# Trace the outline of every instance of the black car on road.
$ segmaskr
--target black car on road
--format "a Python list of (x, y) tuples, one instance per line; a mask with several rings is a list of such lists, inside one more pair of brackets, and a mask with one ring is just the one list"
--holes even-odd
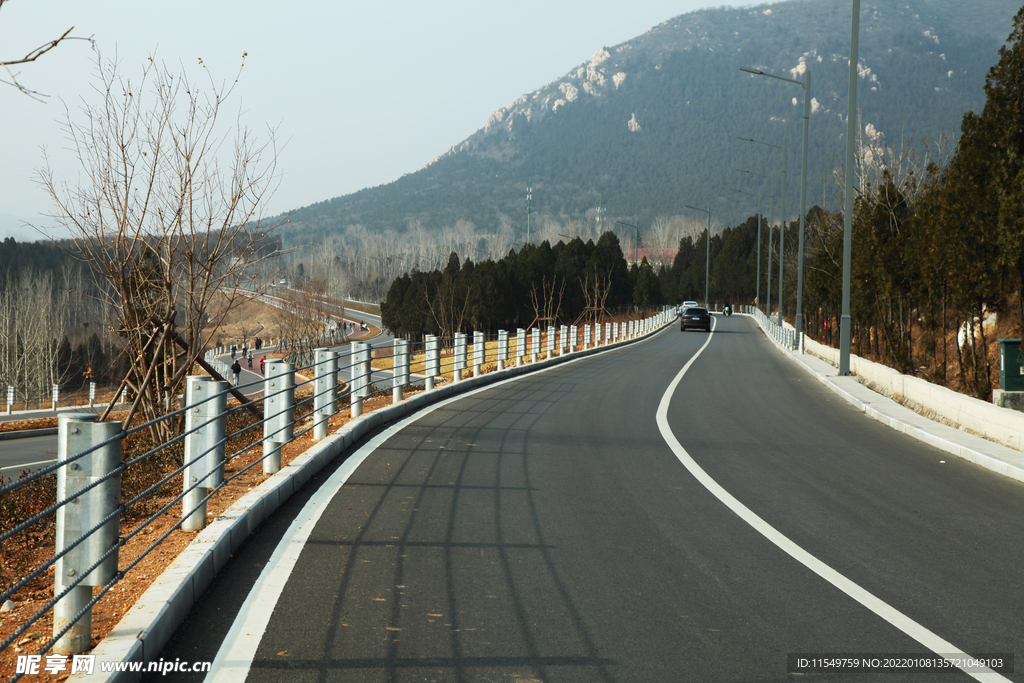
[(689, 329), (702, 329), (709, 333), (711, 329), (711, 317), (706, 308), (700, 307), (689, 307), (684, 310), (680, 323), (680, 331), (685, 331)]

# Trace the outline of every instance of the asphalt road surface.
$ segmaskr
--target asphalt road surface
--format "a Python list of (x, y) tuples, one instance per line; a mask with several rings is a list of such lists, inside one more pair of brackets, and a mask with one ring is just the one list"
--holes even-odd
[[(717, 318), (714, 335), (668, 329), (650, 340), (510, 381), (455, 399), (392, 429), (365, 459), (335, 466), (312, 481), (267, 522), (234, 557), (163, 654), (164, 660), (217, 660), (210, 681), (967, 681), (963, 671), (790, 675), (787, 654), (934, 653), (1024, 653), (1024, 486), (933, 449), (866, 418), (775, 351), (748, 317)], [(174, 674), (145, 680), (201, 680), (200, 674)], [(675, 386), (672, 381), (691, 358), (695, 360)], [(1020, 672), (989, 680), (1024, 680)]]
[(40, 436), (0, 441), (0, 477), (8, 479), (16, 479), (24, 471), (33, 471), (49, 465), (56, 461), (57, 455), (57, 438), (54, 434), (50, 436)]

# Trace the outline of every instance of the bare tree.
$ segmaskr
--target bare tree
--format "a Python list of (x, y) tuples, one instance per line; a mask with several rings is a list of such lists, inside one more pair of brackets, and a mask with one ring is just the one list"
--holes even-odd
[(515, 232), (511, 218), (505, 214), (499, 215), (498, 225), (495, 229), (495, 232), (487, 238), (487, 256), (494, 261), (499, 261), (507, 255), (515, 242)]
[[(138, 80), (123, 76), (118, 64), (98, 56), (99, 103), (82, 102), (80, 124), (68, 112), (63, 128), (82, 169), (82, 182), (75, 187), (55, 179), (48, 165), (39, 172), (39, 181), (54, 199), (55, 215), (72, 236), (72, 253), (89, 263), (111, 312), (130, 370), (123, 383), (138, 397), (125, 423), (137, 407), (148, 420), (163, 415), (180, 389), (186, 375), (198, 361), (212, 333), (233, 309), (252, 294), (239, 287), (247, 280), (258, 287), (260, 263), (275, 250), (268, 237), (275, 227), (261, 224), (261, 207), (277, 185), (275, 131), (263, 142), (235, 121), (233, 141), (225, 145), (220, 111), (235, 86), (215, 83), (208, 75), (205, 83), (193, 82), (150, 59)], [(175, 426), (161, 423), (155, 435), (166, 436)], [(216, 309), (210, 305), (217, 295), (224, 303)]]
[(606, 303), (611, 290), (611, 268), (599, 269), (596, 259), (579, 279), (580, 286), (584, 296), (585, 308), (578, 318), (575, 324), (586, 324), (601, 323), (607, 314)]
[(545, 274), (542, 279), (539, 293), (536, 283), (531, 286), (530, 297), (535, 316), (534, 320), (526, 327), (530, 328), (539, 324), (558, 325), (561, 308), (561, 303), (566, 285), (566, 279), (554, 277), (549, 281)]
[(66, 378), (67, 368), (60, 363), (60, 347), (68, 330), (70, 315), (70, 292), (63, 282), (55, 283), (52, 273), (27, 270), (18, 275), (8, 272), (0, 286), (0, 387), (14, 386), (36, 396), (47, 396), (52, 385), (62, 383)]
[(666, 216), (658, 216), (652, 222), (650, 227), (644, 235), (644, 243), (647, 248), (647, 257), (652, 266), (656, 268), (671, 265), (672, 259), (674, 255), (673, 248), (678, 248), (679, 242), (679, 224)]

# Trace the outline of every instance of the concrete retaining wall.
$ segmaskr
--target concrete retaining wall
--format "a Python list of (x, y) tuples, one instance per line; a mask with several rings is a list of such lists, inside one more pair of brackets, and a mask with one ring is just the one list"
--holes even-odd
[[(1024, 450), (1024, 414), (996, 406), (989, 402), (967, 396), (915, 377), (905, 375), (885, 366), (850, 354), (850, 371), (882, 393), (901, 401), (907, 401), (931, 412), (957, 426), (961, 427), (1016, 450)], [(805, 350), (837, 367), (839, 363), (839, 351), (805, 337)]]

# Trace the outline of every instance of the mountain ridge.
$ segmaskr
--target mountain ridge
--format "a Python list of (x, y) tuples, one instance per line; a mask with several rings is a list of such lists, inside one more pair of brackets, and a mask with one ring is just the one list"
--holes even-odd
[[(776, 143), (789, 140), (787, 214), (791, 220), (797, 212), (802, 87), (740, 74), (742, 65), (797, 79), (810, 65), (812, 102), (809, 204), (829, 202), (829, 179), (844, 146), (850, 7), (842, 0), (790, 1), (737, 9), (705, 9), (673, 17), (618, 45), (603, 46), (566, 74), (496, 110), (480, 128), (421, 169), (389, 183), (295, 210), (286, 236), (307, 242), (360, 223), (371, 230), (400, 229), (416, 222), (434, 230), (467, 219), (483, 230), (503, 219), (524, 230), (527, 185), (533, 185), (533, 207), (538, 216), (590, 219), (601, 206), (608, 217), (647, 222), (661, 215), (678, 215), (687, 203), (711, 206), (718, 227), (735, 224), (754, 211), (729, 190), (742, 181), (731, 169), (735, 166), (766, 174), (781, 165), (759, 146), (736, 142), (737, 135)], [(954, 0), (879, 0), (862, 4), (858, 101), (862, 115), (862, 135), (891, 142), (911, 137), (920, 145), (956, 129), (964, 112), (982, 106), (984, 76), (1011, 27), (1016, 1), (988, 0), (965, 14)]]

